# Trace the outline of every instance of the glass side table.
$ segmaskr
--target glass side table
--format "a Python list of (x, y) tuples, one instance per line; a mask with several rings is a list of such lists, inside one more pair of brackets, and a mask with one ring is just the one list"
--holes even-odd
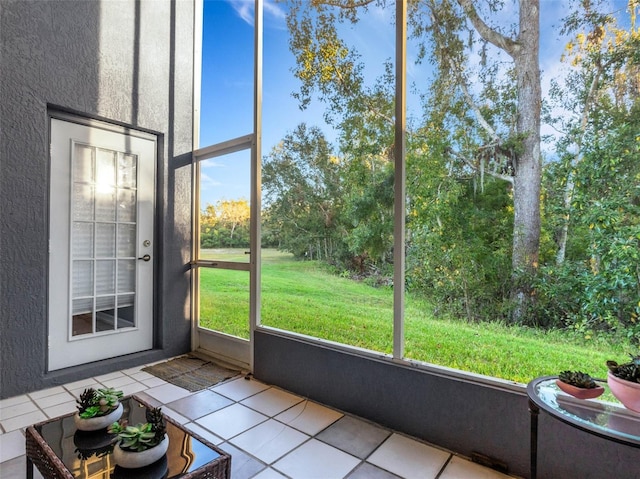
[[(640, 413), (636, 413), (627, 409), (619, 402), (606, 402), (598, 400), (581, 400), (567, 394), (560, 390), (556, 383), (557, 376), (547, 376), (533, 379), (527, 386), (531, 427), (530, 440), (531, 446), (531, 478), (536, 479), (537, 469), (538, 417), (540, 410), (565, 423), (591, 434), (616, 442), (634, 447), (640, 448)], [(605, 380), (595, 380), (601, 385), (608, 391), (608, 387)]]
[[(90, 432), (77, 431), (74, 422), (73, 413), (27, 427), (26, 432), (27, 479), (33, 479), (33, 469), (34, 463), (45, 479), (92, 479), (96, 478), (129, 479), (228, 479), (230, 475), (230, 466), (231, 456), (170, 418), (165, 416), (167, 431), (170, 441), (168, 450), (165, 456), (152, 465), (137, 469), (125, 469), (115, 465), (113, 461), (112, 452), (116, 437), (105, 430)], [(134, 396), (121, 400), (124, 407), (123, 419), (127, 419), (131, 425), (145, 422), (145, 411), (149, 404)]]

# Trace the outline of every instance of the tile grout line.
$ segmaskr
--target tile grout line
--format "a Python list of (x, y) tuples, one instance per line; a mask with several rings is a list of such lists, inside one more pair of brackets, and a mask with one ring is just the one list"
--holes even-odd
[(448, 458), (440, 470), (436, 475), (434, 479), (439, 479), (442, 475), (453, 458), (453, 454), (451, 453), (450, 453)]
[[(46, 419), (52, 419), (52, 418), (39, 403), (39, 400), (45, 398), (50, 397), (56, 394), (61, 394), (59, 392), (37, 398), (32, 397), (32, 395), (43, 390), (41, 390), (23, 394), (28, 400), (17, 404), (24, 404), (31, 403), (35, 408), (35, 410), (22, 414), (17, 415), (10, 418), (6, 418), (6, 420), (17, 418), (35, 412), (39, 412), (43, 414)], [(30, 426), (29, 425), (9, 431), (4, 426), (0, 424), (0, 435), (7, 434), (11, 432), (19, 430), (24, 436), (26, 428)], [(65, 392), (69, 394), (74, 402), (75, 402), (77, 398), (68, 387), (68, 384), (58, 385), (62, 390), (61, 392)], [(135, 382), (129, 384), (138, 384), (143, 386), (147, 389), (150, 388), (143, 383), (133, 378), (128, 374), (122, 372), (122, 376), (126, 376), (132, 379)], [(103, 382), (102, 382), (95, 377), (88, 378), (86, 379), (98, 384), (102, 387), (106, 387)], [(64, 403), (55, 404), (50, 407), (54, 407)], [(52, 388), (46, 388), (51, 389), (58, 387), (57, 385)]]
[[(291, 394), (293, 393), (272, 386), (268, 386), (270, 387), (241, 399), (237, 400), (224, 396), (234, 402), (226, 408), (235, 405), (240, 405), (258, 413), (265, 415), (268, 419), (257, 424), (227, 439), (223, 438), (223, 442), (220, 447), (226, 443), (236, 448), (246, 454), (251, 458), (260, 463), (266, 465), (266, 468), (260, 471), (251, 477), (255, 477), (266, 469), (271, 469), (284, 476), (289, 477), (283, 472), (274, 466), (274, 464), (289, 454), (300, 448), (314, 439), (330, 447), (335, 447), (321, 440), (316, 437), (319, 433), (325, 430), (339, 420), (339, 418), (327, 425), (320, 431), (315, 434), (311, 435), (288, 424), (279, 420), (275, 417), (303, 403), (305, 407), (291, 421), (298, 419), (307, 409), (310, 399), (303, 396), (298, 396), (302, 400), (272, 415), (267, 415), (262, 411), (253, 408), (248, 405), (241, 402), (272, 389), (282, 391)], [(281, 434), (288, 427), (308, 437), (304, 441), (270, 462), (266, 462), (232, 441), (236, 438), (267, 422), (269, 420), (273, 420), (281, 425)], [(364, 462), (361, 458), (360, 462), (348, 473), (346, 477)], [(215, 434), (204, 426), (193, 420), (194, 423)], [(336, 449), (353, 457), (356, 457), (337, 447)], [(340, 412), (342, 418), (345, 414)], [(213, 392), (214, 387), (209, 389)], [(335, 409), (329, 408), (330, 409), (337, 412)], [(222, 395), (224, 393), (216, 393)], [(222, 407), (220, 410), (226, 409)]]
[[(219, 409), (223, 410), (234, 405), (240, 405), (254, 412), (264, 415), (266, 419), (227, 439), (217, 436), (216, 432), (210, 430), (198, 422), (202, 417), (194, 419), (184, 416), (189, 422), (209, 432), (221, 440), (220, 447), (225, 444), (240, 451), (253, 461), (266, 466), (251, 477), (255, 477), (260, 474), (270, 470), (290, 479), (289, 476), (274, 466), (277, 462), (310, 442), (314, 439), (319, 442), (357, 459), (356, 465), (343, 477), (347, 477), (366, 464), (376, 467), (397, 477), (401, 477), (384, 467), (378, 466), (367, 460), (386, 443), (393, 434), (397, 434), (447, 453), (448, 457), (433, 479), (439, 479), (443, 477), (447, 468), (451, 463), (456, 454), (430, 443), (397, 431), (392, 430), (370, 420), (349, 414), (326, 405), (312, 401), (309, 398), (254, 380), (266, 388), (252, 393), (245, 397), (234, 399), (220, 392), (216, 391), (216, 387), (236, 381), (242, 380), (237, 377), (198, 391), (189, 391), (185, 397), (165, 402), (166, 398), (159, 400), (146, 392), (151, 389), (162, 385), (151, 387), (132, 377), (132, 375), (141, 372), (138, 370), (130, 374), (122, 372), (122, 376), (125, 376), (134, 381), (130, 385), (146, 388), (133, 394), (144, 393), (165, 407), (172, 410), (170, 404), (177, 401), (191, 397), (202, 391), (210, 391), (230, 401), (229, 405)], [(381, 428), (388, 434), (375, 448), (363, 457), (359, 457), (337, 446), (331, 444), (317, 437), (317, 436), (345, 417), (350, 417), (361, 420)], [(274, 438), (279, 437), (288, 428), (306, 436), (305, 440), (268, 463), (230, 441), (258, 427), (272, 419), (281, 428)], [(301, 399), (282, 410), (267, 414), (241, 402), (271, 390), (286, 392)], [(340, 414), (338, 418), (325, 425), (321, 430), (314, 433), (308, 433), (289, 424), (301, 418), (308, 409), (312, 402)], [(35, 406), (35, 410), (25, 414), (36, 412), (42, 413), (46, 418), (50, 418), (38, 401), (60, 393), (58, 392), (35, 399), (29, 393), (25, 394), (26, 401), (17, 404), (31, 403)], [(287, 423), (275, 417), (281, 415), (299, 406), (303, 406)], [(0, 436), (13, 432), (20, 431), (23, 437), (27, 426), (9, 431), (0, 423)], [(75, 400), (76, 398), (66, 384), (61, 385), (62, 392), (67, 392)], [(102, 387), (106, 387), (103, 382), (93, 377), (89, 379)], [(259, 446), (258, 450), (267, 445), (272, 439)], [(58, 406), (54, 404), (50, 407)]]

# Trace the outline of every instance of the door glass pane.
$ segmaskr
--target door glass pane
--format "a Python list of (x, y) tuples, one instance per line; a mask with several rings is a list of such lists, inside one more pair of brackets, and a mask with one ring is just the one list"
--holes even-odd
[(94, 282), (93, 273), (93, 261), (75, 260), (73, 263), (73, 282), (72, 295), (74, 298), (93, 295), (93, 286)]
[(115, 294), (115, 261), (111, 260), (100, 260), (96, 262), (96, 294)]
[(98, 185), (96, 189), (96, 219), (100, 221), (115, 221), (116, 209), (116, 188), (102, 185)]
[(132, 222), (136, 222), (136, 191), (127, 189), (118, 189), (118, 205), (117, 209), (119, 221)]
[(94, 218), (94, 189), (92, 185), (78, 184), (74, 184), (73, 191), (73, 220), (83, 220), (92, 221)]
[(93, 248), (94, 244), (93, 231), (93, 223), (74, 222), (73, 227), (73, 254), (74, 258), (89, 258), (93, 256)]
[(118, 179), (118, 187), (127, 187), (131, 188), (136, 186), (137, 168), (136, 156), (128, 154), (120, 154), (118, 158), (118, 167), (117, 171)]
[(96, 182), (99, 188), (101, 187), (112, 186), (116, 184), (116, 179), (115, 156), (116, 152), (102, 149), (97, 149), (96, 156)]
[(96, 223), (96, 257), (115, 257), (115, 247), (116, 243), (115, 238), (115, 225), (110, 223)]
[(115, 296), (109, 296), (105, 297), (100, 297), (96, 298), (96, 331), (99, 332), (109, 331), (115, 329), (114, 312), (115, 314)]
[(136, 327), (135, 321), (134, 308), (133, 306), (127, 306), (129, 307), (118, 308), (117, 325), (118, 329), (121, 329), (129, 327)]
[(122, 293), (135, 292), (135, 272), (136, 260), (118, 260), (118, 270), (117, 277), (118, 283), (117, 292)]
[(129, 327), (135, 327), (135, 316), (134, 295), (118, 295), (118, 306), (117, 325), (118, 329)]
[(118, 224), (118, 257), (131, 257), (135, 256), (136, 234), (136, 226), (131, 224)]
[(72, 307), (72, 336), (86, 335), (114, 330), (120, 327), (131, 327), (135, 325), (134, 312), (135, 297), (137, 228), (136, 221), (137, 156), (76, 143), (72, 160), (73, 181), (72, 215), (72, 258), (78, 258), (72, 262)]
[(75, 157), (76, 159), (73, 164), (73, 179), (77, 182), (84, 182), (89, 183), (93, 181), (94, 175), (93, 170), (94, 166), (93, 159), (93, 153), (94, 149), (86, 145), (76, 144), (75, 147)]
[(93, 333), (93, 298), (85, 298), (83, 299), (75, 299), (72, 303), (73, 310), (72, 325), (72, 336), (75, 336)]

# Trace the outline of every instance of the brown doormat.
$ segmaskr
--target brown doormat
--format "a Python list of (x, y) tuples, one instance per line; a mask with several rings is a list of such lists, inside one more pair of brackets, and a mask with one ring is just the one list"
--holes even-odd
[(193, 356), (188, 355), (146, 367), (141, 370), (144, 371), (177, 386), (184, 388), (192, 392), (201, 390), (212, 386), (222, 381), (238, 375), (240, 371), (226, 368), (218, 365), (210, 361)]

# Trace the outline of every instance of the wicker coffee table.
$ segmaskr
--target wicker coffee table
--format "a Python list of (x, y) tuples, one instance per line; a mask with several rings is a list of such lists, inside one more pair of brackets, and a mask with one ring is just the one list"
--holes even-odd
[[(113, 479), (153, 478), (210, 479), (228, 479), (230, 475), (231, 456), (196, 434), (186, 429), (176, 422), (165, 416), (170, 444), (166, 455), (154, 464), (140, 469), (124, 469), (114, 464), (112, 454), (115, 437), (104, 431), (89, 432), (77, 431), (75, 426), (72, 413), (61, 417), (36, 424), (27, 428), (26, 435), (27, 479), (33, 479), (34, 463), (45, 479), (86, 479), (100, 477), (109, 477)], [(145, 408), (150, 406), (136, 396), (122, 400), (124, 408), (123, 417), (133, 424), (145, 422)]]

